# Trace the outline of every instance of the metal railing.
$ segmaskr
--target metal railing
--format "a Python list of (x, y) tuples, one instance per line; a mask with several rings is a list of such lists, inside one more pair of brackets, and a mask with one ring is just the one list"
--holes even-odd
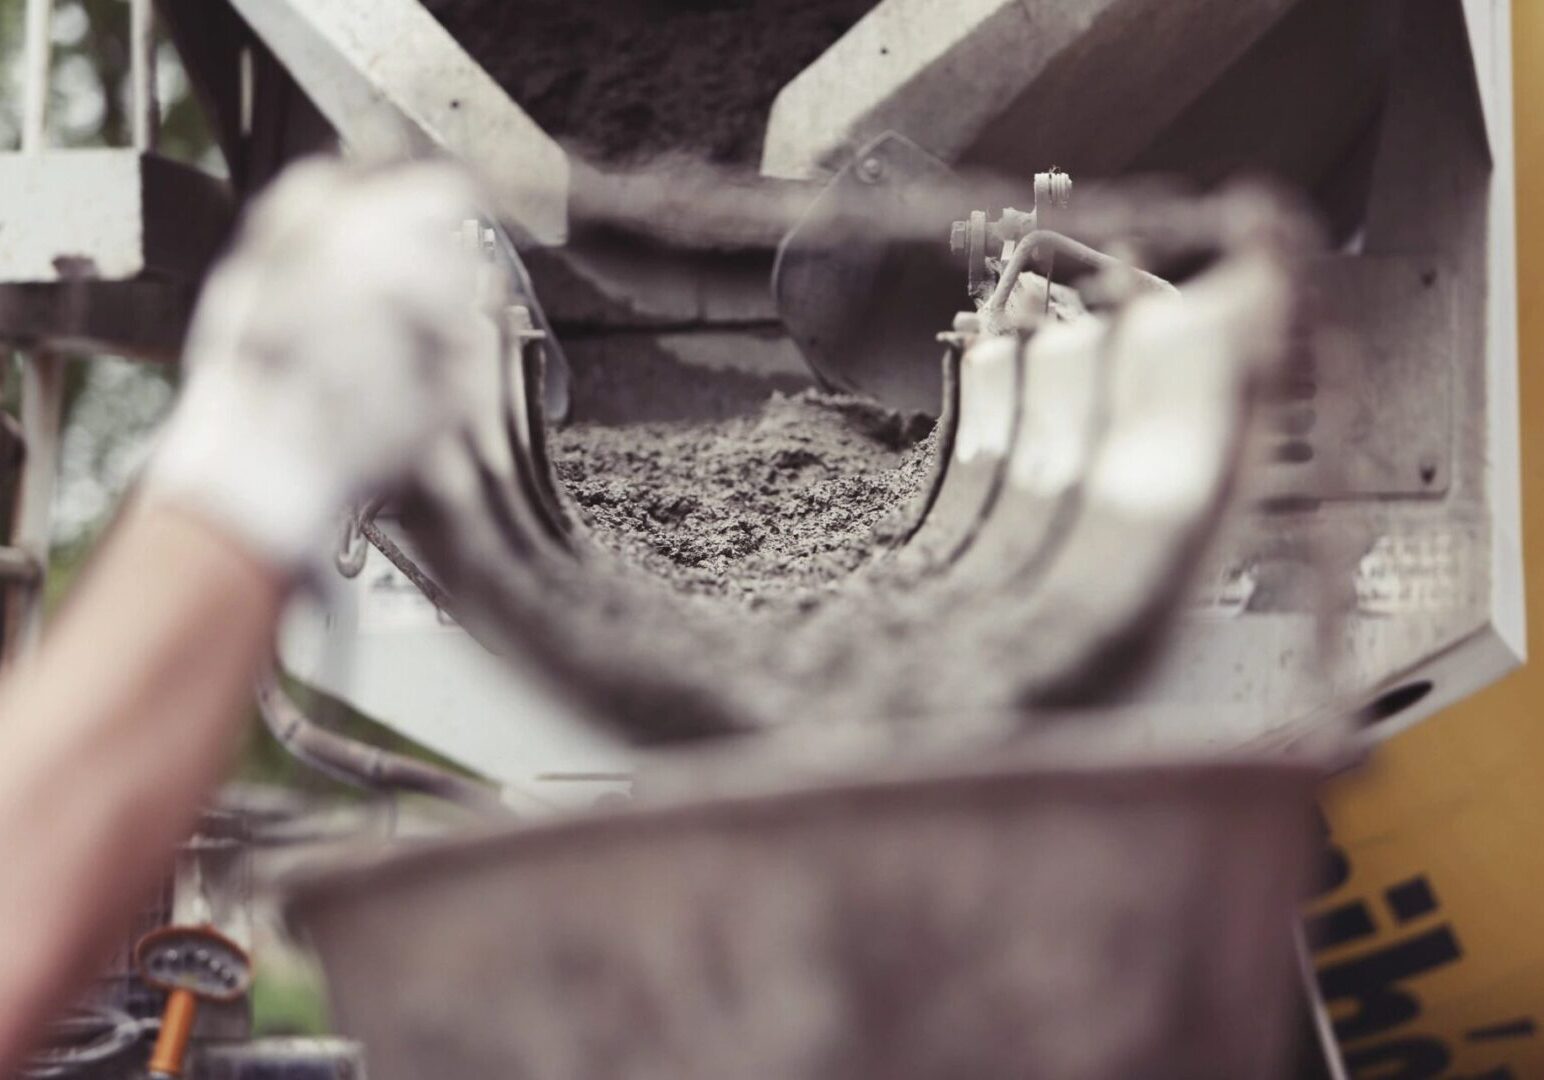
[[(53, 504), (57, 482), (66, 358), (45, 344), (21, 353), (21, 425), (25, 448), (19, 499), (8, 545), (0, 546), (0, 594), (6, 606), (6, 631), (0, 643), (0, 664), (8, 663), (35, 644), (42, 629), (44, 590), (48, 568)], [(52, 60), (51, 40), (53, 0), (27, 0), (23, 61), (23, 100), (20, 153), (35, 156), (47, 150), (47, 122)], [(156, 82), (154, 18), (151, 0), (128, 0), (132, 144), (140, 152), (154, 150), (159, 124)]]

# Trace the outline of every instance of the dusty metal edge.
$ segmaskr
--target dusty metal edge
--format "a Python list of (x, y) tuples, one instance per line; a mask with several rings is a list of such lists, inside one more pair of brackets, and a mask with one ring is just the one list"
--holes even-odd
[(996, 758), (974, 764), (954, 762), (886, 768), (839, 780), (789, 785), (777, 790), (700, 798), (674, 797), (621, 812), (587, 811), (566, 818), (535, 823), (481, 825), (452, 835), (406, 841), (383, 848), (346, 853), (326, 867), (302, 867), (283, 876), (275, 883), (287, 923), (301, 925), (316, 906), (405, 878), (431, 878), (449, 871), (469, 854), (502, 852), (507, 858), (538, 858), (555, 851), (574, 853), (713, 820), (718, 825), (731, 828), (753, 827), (775, 819), (818, 817), (832, 810), (862, 808), (903, 798), (909, 810), (967, 789), (972, 800), (1022, 798), (1029, 789), (1037, 799), (1075, 784), (1078, 800), (1127, 800), (1156, 792), (1224, 786), (1251, 798), (1301, 788), (1306, 806), (1309, 790), (1348, 762), (1344, 754), (1266, 755), (1258, 752), (1214, 755), (1135, 756), (1124, 760), (1100, 760), (1066, 753), (1028, 758), (1019, 750), (1005, 749)]

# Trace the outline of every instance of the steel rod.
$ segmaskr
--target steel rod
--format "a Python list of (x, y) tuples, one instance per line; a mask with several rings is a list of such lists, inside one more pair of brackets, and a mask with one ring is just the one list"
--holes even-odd
[(156, 67), (153, 10), (151, 0), (130, 0), (130, 47), (132, 136), (134, 148), (143, 152), (155, 150), (159, 124), (159, 109), (156, 86)]
[(441, 612), (448, 616), (452, 613), (449, 595), (409, 557), (376, 522), (367, 518), (362, 518), (359, 524), (360, 534), (403, 574)]
[(8, 656), (30, 648), (41, 635), (44, 581), (48, 564), (53, 504), (57, 478), (65, 368), (65, 358), (44, 349), (22, 358), (21, 419), (27, 454), (23, 467), (18, 517), (13, 530), (13, 547), (36, 564), (37, 574), (32, 586), (19, 592), (20, 616), (11, 623), (16, 629), (15, 640), (4, 643)]
[(30, 153), (40, 152), (45, 146), (47, 109), (50, 85), (51, 56), (52, 0), (27, 0), (23, 58), (23, 104), (21, 138), (21, 150)]

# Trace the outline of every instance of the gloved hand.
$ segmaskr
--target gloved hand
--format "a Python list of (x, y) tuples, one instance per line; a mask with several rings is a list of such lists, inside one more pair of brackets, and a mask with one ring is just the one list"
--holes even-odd
[(403, 479), (437, 439), (453, 428), (479, 364), (491, 365), (498, 335), (475, 301), (479, 258), (454, 238), (460, 222), (474, 213), (471, 185), (449, 165), (421, 163), (367, 171), (337, 163), (313, 161), (294, 166), (252, 206), (229, 253), (211, 274), (192, 321), (185, 350), (186, 387), (144, 475), (143, 502), (174, 503), (227, 529), (253, 553), (284, 572), (299, 572), (325, 552), (346, 507)]

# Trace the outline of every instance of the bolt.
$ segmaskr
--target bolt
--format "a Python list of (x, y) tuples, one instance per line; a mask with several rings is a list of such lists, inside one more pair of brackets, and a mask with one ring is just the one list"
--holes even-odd
[(877, 183), (884, 175), (884, 163), (878, 156), (872, 156), (863, 160), (858, 167), (858, 173), (861, 180), (867, 183)]
[(534, 326), (530, 310), (524, 305), (510, 305), (506, 310), (507, 325), (512, 336), (521, 341), (540, 341), (546, 338), (546, 332)]
[(1037, 210), (1047, 207), (1064, 208), (1070, 204), (1072, 189), (1072, 181), (1069, 175), (1053, 167), (1050, 172), (1035, 174), (1034, 185)]

